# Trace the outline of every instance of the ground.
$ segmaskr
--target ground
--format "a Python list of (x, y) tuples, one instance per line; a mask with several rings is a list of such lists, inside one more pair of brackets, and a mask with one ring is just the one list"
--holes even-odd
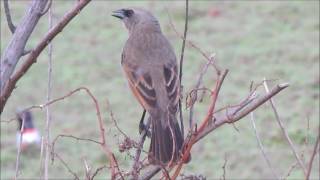
[[(259, 84), (265, 78), (273, 80), (270, 84), (288, 82), (291, 86), (276, 96), (274, 100), (280, 115), (298, 151), (304, 154), (304, 161), (308, 162), (316, 139), (319, 124), (319, 1), (204, 1), (190, 3), (188, 38), (209, 55), (215, 52), (218, 65), (230, 71), (223, 85), (218, 101), (219, 107), (235, 104), (247, 96), (251, 80)], [(176, 28), (182, 35), (184, 24), (184, 1), (100, 1), (92, 1), (53, 41), (53, 80), (52, 97), (59, 97), (79, 87), (84, 86), (90, 89), (99, 101), (107, 131), (107, 141), (113, 149), (121, 167), (125, 169), (129, 167), (131, 160), (129, 156), (118, 151), (117, 145), (124, 139), (115, 128), (109, 114), (111, 108), (121, 129), (133, 139), (138, 139), (138, 125), (142, 110), (129, 91), (128, 87), (120, 66), (120, 60), (122, 48), (128, 36), (126, 30), (119, 20), (109, 15), (114, 10), (129, 6), (142, 7), (152, 11), (159, 20), (163, 31), (173, 46), (178, 57), (180, 57), (181, 41), (169, 24), (168, 12)], [(225, 178), (230, 179), (244, 179), (273, 178), (272, 174), (263, 158), (255, 137), (250, 118), (246, 117), (234, 125), (240, 130), (237, 131), (230, 125), (224, 125), (210, 134), (192, 149), (192, 161), (183, 168), (183, 174), (201, 174), (209, 179), (218, 179), (222, 177), (225, 158), (227, 159)], [(99, 133), (95, 110), (91, 100), (85, 93), (80, 93), (51, 106), (52, 120), (50, 137), (54, 139), (58, 134), (71, 134), (78, 137), (98, 139)], [(268, 156), (276, 172), (282, 177), (286, 177), (291, 166), (295, 163), (295, 159), (276, 121), (270, 105), (266, 103), (254, 112), (258, 130)], [(15, 116), (15, 109), (44, 103), (46, 99), (48, 56), (46, 49), (24, 77), (20, 80), (10, 98), (1, 117), (2, 122)], [(61, 139), (56, 143), (55, 150), (79, 177), (84, 177), (84, 158), (93, 169), (104, 165), (107, 161), (100, 147), (96, 144), (68, 139)], [(15, 142), (16, 122), (7, 123), (1, 122), (1, 179), (12, 179), (15, 173), (16, 147)], [(187, 45), (185, 55), (183, 77), (184, 95), (195, 85), (198, 75), (206, 61), (197, 50)], [(36, 148), (31, 152), (22, 152), (20, 177), (33, 179), (40, 176), (40, 149)], [(27, 44), (28, 49), (34, 47), (48, 30), (48, 17), (44, 16)], [(53, 163), (49, 165), (49, 176), (53, 178), (72, 178), (72, 174), (55, 158)], [(18, 24), (30, 1), (10, 1), (14, 23)], [(54, 22), (58, 21), (66, 11), (74, 5), (75, 1), (53, 1)], [(11, 36), (7, 26), (1, 0), (1, 52), (3, 52)], [(197, 104), (195, 108), (195, 120), (200, 121), (208, 109), (209, 99), (208, 94), (202, 103)], [(46, 110), (33, 110), (36, 125), (44, 135)], [(205, 85), (210, 88), (214, 86), (216, 77), (211, 67), (205, 78)], [(303, 179), (303, 174), (298, 166), (291, 171), (287, 179)], [(317, 156), (311, 178), (319, 178), (319, 156)], [(188, 120), (188, 110), (183, 109), (185, 120)], [(98, 177), (105, 177), (108, 172), (104, 170)], [(147, 151), (149, 141), (143, 146)]]

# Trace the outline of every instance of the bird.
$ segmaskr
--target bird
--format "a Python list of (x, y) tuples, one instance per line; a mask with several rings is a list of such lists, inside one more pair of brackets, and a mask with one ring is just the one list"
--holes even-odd
[(29, 146), (33, 145), (37, 145), (36, 146), (40, 144), (40, 135), (39, 131), (35, 128), (33, 121), (33, 117), (30, 111), (28, 110), (17, 110), (16, 114), (18, 122), (18, 125), (16, 137), (16, 144), (18, 149), (20, 147), (22, 151), (26, 150)]
[(158, 20), (153, 16), (151, 12), (141, 8), (124, 8), (112, 12), (112, 16), (119, 18), (124, 24), (128, 32), (129, 36), (123, 48), (121, 59), (121, 65), (130, 88), (133, 94), (142, 107), (147, 111), (151, 120), (151, 141), (148, 156), (148, 160), (151, 164), (160, 165), (176, 164), (179, 160), (183, 142), (183, 138), (177, 118), (178, 104), (180, 97), (180, 86), (178, 74), (178, 69), (176, 57), (174, 50), (168, 40), (163, 34)]

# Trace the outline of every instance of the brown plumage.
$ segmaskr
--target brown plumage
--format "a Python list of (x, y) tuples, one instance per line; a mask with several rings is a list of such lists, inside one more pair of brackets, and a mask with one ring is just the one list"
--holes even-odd
[(179, 89), (179, 84), (178, 69), (175, 54), (172, 47), (164, 35), (162, 34), (160, 26), (156, 18), (148, 11), (141, 9), (121, 9), (113, 12), (113, 16), (120, 18), (124, 23), (129, 32), (129, 37), (123, 49), (121, 64), (129, 83), (129, 85), (134, 95), (146, 111), (150, 114), (152, 127), (151, 138), (151, 143), (149, 151), (149, 161), (154, 164), (161, 164), (165, 165), (170, 162), (174, 163), (178, 160), (183, 141), (183, 138), (176, 117), (178, 103), (180, 94)]

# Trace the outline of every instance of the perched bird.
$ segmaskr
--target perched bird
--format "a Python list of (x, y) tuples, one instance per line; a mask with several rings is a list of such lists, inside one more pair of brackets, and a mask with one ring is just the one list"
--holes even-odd
[[(27, 110), (18, 110), (16, 114), (17, 115), (18, 125), (17, 131), (16, 140), (17, 147), (19, 147), (21, 141), (21, 150), (25, 150), (29, 145), (39, 145), (40, 143), (40, 135), (38, 131), (34, 126), (33, 119), (31, 112)], [(22, 135), (22, 139), (21, 137)]]
[(125, 44), (122, 54), (121, 64), (124, 71), (130, 87), (134, 95), (145, 110), (149, 113), (151, 121), (151, 144), (149, 150), (149, 154), (148, 158), (150, 163), (166, 165), (170, 163), (176, 163), (179, 158), (183, 140), (180, 128), (176, 117), (179, 98), (180, 96), (180, 89), (177, 64), (176, 57), (173, 49), (166, 37), (162, 33), (158, 20), (149, 12), (143, 9), (138, 8), (114, 10), (112, 16), (116, 17), (122, 20), (129, 33), (129, 37)]

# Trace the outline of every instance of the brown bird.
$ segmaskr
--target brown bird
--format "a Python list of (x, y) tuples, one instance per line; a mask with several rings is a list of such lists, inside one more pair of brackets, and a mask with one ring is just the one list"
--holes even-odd
[(149, 114), (151, 119), (151, 142), (148, 159), (150, 163), (166, 165), (170, 162), (175, 163), (179, 159), (180, 151), (182, 147), (183, 139), (178, 122), (176, 118), (177, 108), (180, 95), (179, 81), (176, 57), (173, 49), (166, 37), (162, 33), (159, 23), (155, 17), (149, 12), (142, 9), (135, 8), (133, 9), (122, 9), (114, 11), (112, 15), (121, 19), (129, 32), (129, 37), (123, 49), (121, 63), (130, 87), (135, 97), (143, 107)]

